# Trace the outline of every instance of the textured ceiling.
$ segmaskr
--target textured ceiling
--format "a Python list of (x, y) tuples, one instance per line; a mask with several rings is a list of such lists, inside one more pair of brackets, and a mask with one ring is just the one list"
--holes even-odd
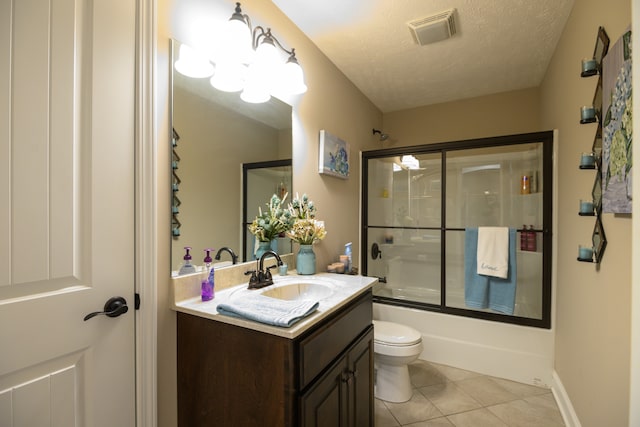
[[(538, 86), (542, 80), (573, 5), (574, 0), (295, 0), (272, 0), (383, 113), (426, 105)], [(452, 8), (456, 9), (457, 34), (452, 38), (425, 46), (415, 44), (406, 23)], [(298, 57), (304, 69), (304, 51), (298, 51)]]

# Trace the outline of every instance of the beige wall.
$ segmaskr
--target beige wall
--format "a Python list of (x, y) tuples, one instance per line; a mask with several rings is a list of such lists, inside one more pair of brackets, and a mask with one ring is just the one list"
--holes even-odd
[[(318, 217), (325, 221), (328, 232), (327, 238), (315, 246), (319, 269), (338, 256), (347, 241), (358, 242), (359, 228), (359, 167), (358, 152), (365, 148), (379, 148), (371, 134), (371, 127), (379, 127), (382, 122), (382, 114), (271, 2), (260, 0), (244, 0), (242, 4), (243, 11), (251, 16), (254, 24), (271, 27), (274, 34), (287, 46), (295, 47), (298, 58), (304, 70), (309, 91), (293, 101), (293, 128), (294, 186), (298, 192), (307, 192), (318, 206)], [(170, 310), (169, 275), (169, 216), (160, 214), (169, 208), (169, 165), (168, 78), (168, 38), (174, 38), (186, 42), (193, 38), (191, 20), (200, 19), (221, 9), (225, 12), (223, 19), (228, 19), (233, 9), (233, 2), (226, 0), (211, 0), (206, 5), (196, 0), (158, 0), (158, 100), (159, 104), (158, 155), (159, 186), (158, 203), (159, 230), (158, 235), (159, 264), (158, 269), (158, 420), (159, 427), (176, 425), (176, 340), (175, 313)], [(322, 128), (351, 143), (351, 177), (347, 181), (317, 174), (318, 154), (318, 133)], [(359, 255), (355, 249), (354, 260)]]
[(157, 290), (156, 294), (157, 306), (157, 423), (159, 427), (177, 427), (176, 328), (176, 314), (168, 308), (171, 306), (170, 278), (169, 274), (171, 263), (170, 215), (163, 214), (171, 205), (169, 188), (171, 182), (169, 165), (170, 159), (169, 82), (169, 31), (170, 15), (169, 0), (158, 0), (157, 35), (157, 111), (157, 174), (158, 178), (157, 197), (157, 210), (156, 214), (158, 227), (157, 234)]
[(385, 148), (393, 142), (393, 146), (407, 146), (506, 135), (540, 131), (540, 115), (539, 92), (537, 87), (523, 90), (507, 92), (464, 100), (426, 106), (383, 114), (383, 130), (390, 135), (390, 143), (385, 143)]
[(594, 265), (576, 262), (577, 244), (589, 243), (594, 221), (576, 216), (576, 207), (579, 199), (590, 195), (595, 172), (579, 170), (577, 166), (581, 151), (591, 151), (596, 124), (579, 125), (579, 106), (590, 105), (598, 78), (579, 78), (580, 60), (592, 54), (599, 25), (605, 28), (613, 44), (631, 22), (630, 2), (626, 0), (614, 0), (607, 2), (596, 0), (581, 0), (576, 2), (541, 88), (542, 123), (545, 128), (559, 128), (558, 180), (559, 190), (558, 223), (555, 228), (559, 237), (557, 260), (558, 266), (558, 280), (556, 292), (556, 336), (555, 369), (569, 396), (583, 427), (627, 425), (629, 405), (629, 383), (631, 259), (631, 219), (627, 216), (603, 215), (603, 223), (608, 243), (599, 269)]

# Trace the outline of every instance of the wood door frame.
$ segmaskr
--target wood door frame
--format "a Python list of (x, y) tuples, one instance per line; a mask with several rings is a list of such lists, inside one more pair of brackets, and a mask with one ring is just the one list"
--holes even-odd
[(156, 290), (157, 276), (157, 188), (158, 184), (157, 167), (156, 97), (157, 65), (156, 61), (157, 43), (157, 0), (137, 0), (136, 68), (135, 167), (135, 290), (141, 297), (140, 310), (135, 310), (136, 386), (136, 423), (137, 427), (148, 426), (157, 426), (157, 294)]

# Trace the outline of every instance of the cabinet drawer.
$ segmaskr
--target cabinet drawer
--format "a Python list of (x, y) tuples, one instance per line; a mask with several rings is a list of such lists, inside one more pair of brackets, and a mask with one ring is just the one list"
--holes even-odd
[(372, 324), (372, 294), (370, 289), (347, 306), (324, 325), (307, 337), (300, 341), (300, 390), (307, 385), (325, 368), (346, 349), (349, 344), (357, 338), (362, 331)]

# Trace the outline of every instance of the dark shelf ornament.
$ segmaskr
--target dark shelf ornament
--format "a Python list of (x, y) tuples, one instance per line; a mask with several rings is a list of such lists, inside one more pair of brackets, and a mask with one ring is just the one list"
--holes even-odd
[[(598, 123), (590, 154), (583, 153), (579, 167), (582, 170), (597, 170), (592, 190), (593, 212), (579, 212), (579, 216), (595, 216), (595, 223), (592, 235), (592, 249), (593, 253), (591, 258), (577, 258), (578, 262), (600, 263), (602, 259), (607, 243), (601, 218), (602, 210), (602, 180), (601, 176), (602, 162), (602, 59), (607, 54), (610, 41), (608, 36), (603, 27), (599, 27), (596, 42), (594, 49), (593, 57), (582, 60), (582, 68), (581, 77), (599, 76), (593, 97), (592, 106), (581, 107), (581, 124)], [(591, 160), (585, 157), (594, 157)]]
[(172, 206), (172, 216), (171, 233), (173, 237), (177, 238), (180, 234), (181, 223), (178, 219), (179, 209), (181, 202), (176, 194), (179, 190), (179, 186), (181, 181), (177, 173), (178, 165), (180, 158), (176, 150), (180, 137), (176, 130), (172, 128)]

